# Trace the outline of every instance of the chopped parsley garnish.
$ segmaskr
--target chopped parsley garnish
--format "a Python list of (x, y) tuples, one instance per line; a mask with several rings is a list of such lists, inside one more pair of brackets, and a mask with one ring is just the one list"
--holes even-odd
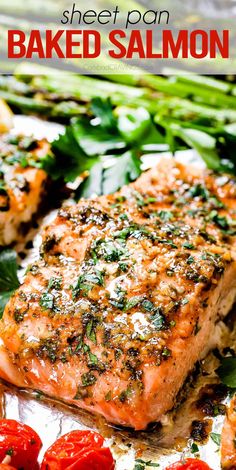
[(184, 247), (182, 248), (190, 249), (190, 250), (195, 248), (193, 244), (186, 241), (187, 242), (184, 242), (182, 246)]
[(114, 237), (120, 239), (126, 240), (127, 238), (131, 236), (139, 240), (146, 237), (151, 239), (154, 237), (153, 235), (145, 226), (141, 225), (131, 225), (133, 226), (126, 227), (123, 229), (114, 233)]
[(52, 289), (59, 290), (61, 289), (62, 279), (61, 277), (53, 277), (51, 278), (50, 279), (48, 285), (48, 290)]
[(142, 306), (146, 311), (151, 312), (155, 310), (155, 307), (153, 303), (149, 300), (145, 300), (147, 299), (143, 300), (142, 305)]
[(142, 302), (143, 298), (143, 296), (135, 296), (130, 298), (126, 301), (125, 310), (127, 311), (131, 309), (136, 306)]
[(161, 309), (162, 308), (156, 308), (154, 313), (150, 316), (150, 320), (155, 329), (155, 330), (159, 331), (165, 329), (166, 329), (166, 321)]
[(216, 210), (214, 210), (210, 212), (209, 216), (210, 220), (211, 220), (218, 226), (222, 229), (224, 230), (228, 230), (229, 228), (229, 223), (226, 217), (224, 216), (219, 216)]
[(214, 443), (219, 447), (221, 442), (221, 435), (217, 433), (213, 432), (211, 432), (210, 435), (211, 438)]
[(103, 286), (104, 282), (104, 273), (97, 269), (92, 270), (80, 275), (76, 284), (73, 288), (73, 296), (75, 297), (81, 292), (86, 295), (93, 287), (98, 286)]
[(119, 242), (118, 240), (114, 241), (115, 240), (96, 240), (93, 245), (92, 248), (92, 256), (95, 261), (96, 262), (98, 258), (103, 258), (105, 261), (110, 262), (115, 262), (119, 261), (122, 257), (127, 257), (128, 255), (128, 251), (123, 241), (123, 244), (121, 239)]
[(98, 357), (92, 353), (90, 352), (92, 351), (88, 351), (89, 359), (90, 364), (95, 365), (99, 364), (98, 363)]
[(50, 293), (46, 292), (41, 295), (39, 303), (42, 308), (47, 309), (53, 309), (54, 303), (54, 296)]
[(82, 374), (81, 378), (82, 384), (82, 386), (86, 387), (87, 386), (93, 385), (97, 380), (97, 378), (95, 376), (92, 372), (89, 372)]
[(95, 322), (92, 320), (91, 320), (87, 323), (86, 328), (86, 335), (88, 339), (92, 341), (92, 342), (96, 344), (96, 334), (95, 330), (96, 326)]
[(172, 240), (166, 239), (158, 239), (158, 243), (162, 243), (163, 244), (168, 245), (172, 248), (173, 248), (177, 249), (178, 247)]
[(119, 400), (123, 403), (127, 400), (127, 398), (131, 395), (132, 391), (130, 387), (126, 388), (128, 389), (122, 391), (119, 396)]
[(192, 451), (190, 452), (194, 454), (199, 452), (199, 448), (196, 443), (192, 443), (191, 448), (190, 450)]
[(162, 352), (162, 356), (166, 357), (170, 357), (171, 355), (171, 351), (166, 347), (164, 347)]
[(168, 210), (162, 210), (158, 212), (157, 211), (157, 215), (163, 222), (167, 222), (170, 221), (174, 217), (172, 212)]
[(200, 184), (198, 184), (189, 189), (189, 192), (188, 190), (190, 197), (196, 198), (194, 197), (200, 197), (203, 201), (207, 201), (209, 199), (210, 195), (210, 194), (207, 188), (206, 188)]
[(147, 466), (148, 467), (157, 467), (161, 466), (159, 464), (152, 461), (153, 460), (145, 461), (140, 458), (139, 458), (135, 460), (135, 465), (134, 470), (145, 470)]
[(115, 296), (110, 298), (109, 300), (110, 304), (119, 309), (122, 310), (125, 308), (126, 304), (126, 299), (125, 294), (126, 296), (126, 292), (125, 290), (120, 287), (122, 286), (117, 285), (115, 291)]

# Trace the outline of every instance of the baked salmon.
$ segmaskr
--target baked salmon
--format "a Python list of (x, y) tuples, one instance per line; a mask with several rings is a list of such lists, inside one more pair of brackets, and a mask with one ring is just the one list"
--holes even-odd
[(226, 470), (236, 470), (236, 394), (231, 401), (230, 406), (228, 407), (226, 416), (222, 432), (221, 443), (221, 460), (222, 468)]
[(7, 134), (0, 137), (0, 245), (7, 245), (18, 239), (18, 235), (19, 229), (22, 223), (30, 222), (34, 213), (36, 213), (41, 202), (42, 194), (45, 194), (45, 185), (47, 178), (45, 171), (37, 167), (37, 161), (49, 151), (49, 145), (46, 140), (37, 141), (29, 137), (17, 137)]
[(23, 283), (7, 304), (0, 327), (1, 344), (0, 373), (2, 378), (19, 386), (39, 390), (48, 395), (102, 415), (110, 422), (140, 430), (159, 420), (176, 405), (178, 393), (190, 371), (215, 343), (215, 324), (227, 314), (235, 301), (236, 289), (235, 238), (236, 180), (228, 175), (222, 175), (178, 163), (173, 159), (165, 159), (156, 168), (142, 174), (136, 182), (124, 187), (116, 194), (80, 201), (77, 205), (60, 209), (54, 222), (44, 230), (40, 259), (29, 268)]

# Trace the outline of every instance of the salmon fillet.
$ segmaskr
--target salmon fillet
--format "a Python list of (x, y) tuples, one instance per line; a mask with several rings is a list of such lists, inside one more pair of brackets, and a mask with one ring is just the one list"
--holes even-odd
[(146, 428), (149, 423), (161, 420), (165, 413), (175, 406), (178, 392), (195, 363), (214, 345), (214, 330), (216, 322), (225, 316), (234, 303), (236, 290), (235, 236), (236, 180), (227, 175), (220, 176), (211, 172), (176, 163), (174, 159), (165, 159), (155, 168), (145, 173), (134, 183), (111, 195), (81, 201), (76, 205), (60, 210), (56, 219), (44, 232), (40, 260), (30, 267), (22, 285), (8, 303), (0, 327), (1, 344), (0, 373), (2, 378), (19, 386), (34, 389), (104, 416), (108, 421), (140, 430)]
[(36, 167), (35, 165), (40, 157), (44, 156), (49, 150), (49, 146), (46, 140), (37, 141), (28, 137), (16, 137), (12, 135), (5, 135), (0, 137), (0, 235), (0, 245), (7, 245), (16, 240), (17, 240), (19, 228), (22, 223), (27, 223), (32, 219), (32, 215), (37, 212), (43, 192), (45, 192), (45, 184), (47, 179), (47, 175), (43, 170)]
[(236, 394), (231, 401), (230, 406), (228, 407), (226, 416), (222, 432), (221, 443), (221, 460), (222, 468), (226, 470), (236, 470)]

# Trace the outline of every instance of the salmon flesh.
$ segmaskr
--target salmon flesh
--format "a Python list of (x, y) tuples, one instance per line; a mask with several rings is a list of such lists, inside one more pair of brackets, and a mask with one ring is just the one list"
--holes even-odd
[(142, 174), (136, 182), (124, 187), (115, 194), (81, 201), (76, 205), (60, 210), (54, 222), (44, 230), (40, 259), (29, 268), (23, 283), (13, 296), (6, 307), (1, 325), (0, 374), (2, 378), (21, 387), (39, 390), (48, 395), (101, 415), (111, 422), (141, 430), (146, 428), (149, 423), (158, 421), (176, 405), (178, 393), (195, 364), (215, 345), (215, 326), (230, 310), (235, 300), (236, 292), (235, 232), (236, 220), (236, 180), (232, 177), (180, 164), (173, 159), (163, 159), (156, 168)]

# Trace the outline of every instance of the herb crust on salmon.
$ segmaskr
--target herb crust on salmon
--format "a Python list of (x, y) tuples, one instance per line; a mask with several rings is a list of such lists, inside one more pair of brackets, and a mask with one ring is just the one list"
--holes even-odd
[(45, 186), (48, 176), (44, 170), (40, 168), (40, 158), (46, 155), (49, 150), (49, 143), (45, 140), (37, 140), (31, 137), (23, 136), (15, 136), (11, 134), (6, 134), (1, 136), (0, 141), (0, 245), (7, 245), (19, 239), (19, 230), (22, 224), (30, 222), (34, 214), (38, 211), (42, 197), (45, 193)]
[(214, 344), (214, 325), (227, 314), (234, 302), (236, 294), (236, 270), (234, 240), (236, 217), (236, 180), (228, 175), (222, 175), (178, 163), (173, 159), (163, 159), (157, 167), (145, 173), (136, 181), (115, 194), (87, 200), (81, 200), (77, 205), (61, 209), (55, 221), (44, 230), (40, 260), (29, 268), (24, 281), (7, 305), (0, 328), (0, 374), (2, 378), (19, 386), (35, 389), (104, 416), (108, 421), (143, 430), (150, 423), (159, 420), (175, 406), (177, 394), (194, 365)]

